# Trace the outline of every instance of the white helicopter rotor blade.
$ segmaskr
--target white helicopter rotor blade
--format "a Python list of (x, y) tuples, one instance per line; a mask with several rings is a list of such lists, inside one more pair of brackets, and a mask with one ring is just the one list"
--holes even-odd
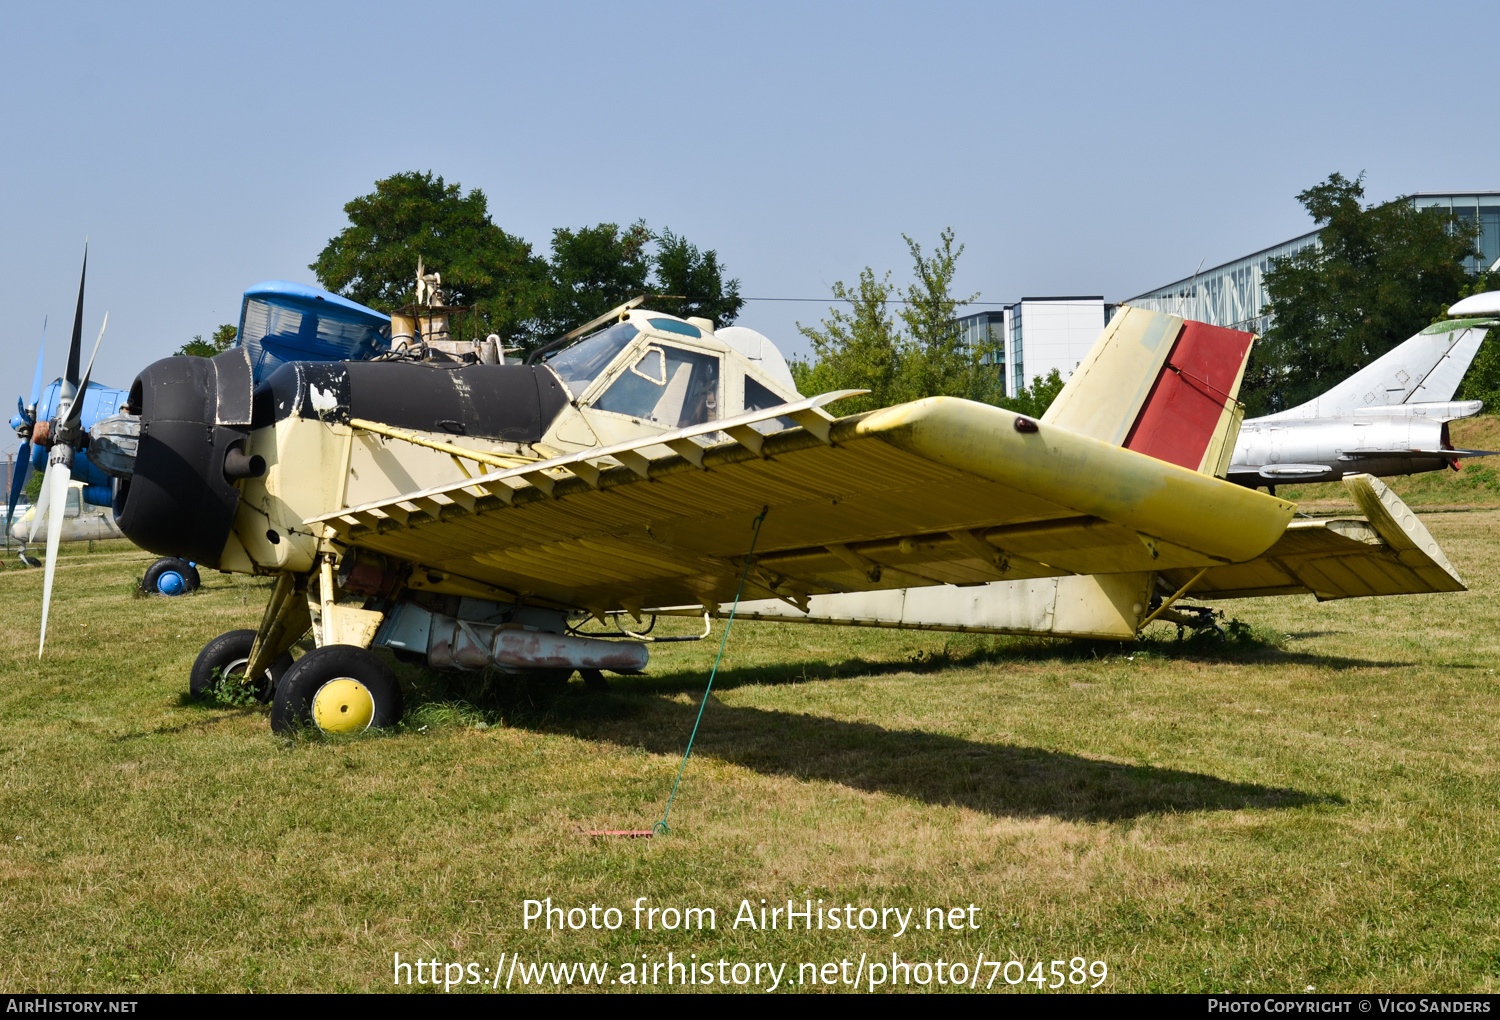
[[(47, 542), (41, 624), (38, 654), (39, 659), (44, 650), (51, 595), (62, 528), (63, 518), (71, 475), (71, 448), (57, 445), (48, 464), (42, 490), (48, 498), (46, 530)], [(56, 455), (59, 450), (69, 451), (66, 460), (62, 460)]]

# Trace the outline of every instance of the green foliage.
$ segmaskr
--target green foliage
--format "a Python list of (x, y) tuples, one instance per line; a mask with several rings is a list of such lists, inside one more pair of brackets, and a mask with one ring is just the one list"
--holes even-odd
[(1471, 280), (1462, 263), (1474, 253), (1478, 228), (1432, 210), (1417, 210), (1405, 199), (1363, 207), (1363, 174), (1352, 181), (1337, 173), (1297, 196), (1321, 230), (1320, 245), (1275, 261), (1265, 277), (1269, 300), (1263, 311), (1275, 319), (1252, 353), (1242, 393), (1250, 416), (1293, 407), (1328, 389), (1425, 327), (1462, 293)]
[[(1492, 329), (1486, 337), (1462, 382), (1458, 394), (1460, 400), (1483, 400), (1490, 411), (1500, 409), (1500, 329)], [(1487, 291), (1500, 289), (1500, 273), (1482, 272), (1473, 277), (1469, 286), (1459, 297), (1466, 297)]]
[(639, 221), (623, 229), (613, 222), (575, 230), (560, 227), (554, 231), (552, 243), (551, 282), (544, 334), (558, 335), (595, 318), (633, 297), (648, 292), (651, 263), (647, 249), (652, 237), (644, 222)]
[(327, 244), (311, 267), (324, 287), (387, 313), (412, 302), (419, 257), (427, 271), (440, 272), (449, 305), (474, 306), (476, 320), (453, 322), (456, 337), (497, 333), (509, 343), (527, 350), (595, 318), (638, 294), (673, 295), (652, 301), (650, 306), (673, 314), (706, 316), (721, 325), (733, 322), (742, 304), (737, 280), (725, 280), (716, 250), (705, 251), (668, 229), (655, 236), (641, 220), (623, 228), (615, 223), (553, 231), (550, 261), (534, 254), (529, 243), (504, 231), (491, 220), (485, 194), (477, 188), (467, 192), (432, 173), (403, 172), (376, 182), (375, 190), (344, 205), (350, 224)]
[(205, 341), (200, 333), (173, 353), (178, 356), (212, 357), (229, 349), (237, 338), (237, 327), (232, 324), (222, 324), (216, 330), (209, 340)]
[(655, 288), (660, 297), (651, 302), (651, 306), (681, 317), (696, 316), (710, 319), (718, 326), (733, 324), (744, 303), (739, 293), (739, 282), (736, 278), (725, 282), (715, 249), (701, 253), (697, 246), (666, 228), (653, 238), (658, 246), (652, 261), (656, 272)]
[(428, 271), (440, 271), (449, 305), (474, 306), (477, 322), (453, 324), (461, 335), (495, 332), (508, 339), (528, 335), (546, 306), (550, 284), (547, 263), (533, 254), (530, 244), (505, 232), (491, 221), (484, 192), (475, 188), (464, 194), (460, 183), (448, 184), (434, 173), (402, 172), (376, 182), (375, 192), (355, 198), (343, 207), (350, 224), (330, 240), (311, 267), (324, 287), (386, 313), (412, 302), (419, 257)]
[(39, 498), (44, 477), (44, 471), (33, 470), (30, 475), (23, 489), (29, 502), (35, 504)]
[(1021, 389), (1015, 397), (998, 399), (992, 402), (1013, 411), (1034, 418), (1040, 418), (1061, 391), (1065, 383), (1058, 370), (1053, 368), (1046, 377), (1035, 376), (1031, 385)]
[(983, 362), (1000, 349), (999, 337), (973, 347), (966, 344), (955, 318), (956, 311), (979, 296), (957, 299), (951, 290), (962, 245), (955, 248), (952, 228), (942, 231), (938, 245), (928, 257), (917, 242), (903, 235), (913, 261), (913, 283), (904, 288), (904, 308), (894, 318), (887, 309), (898, 289), (890, 282), (890, 272), (879, 278), (866, 266), (854, 288), (837, 281), (833, 287), (833, 298), (850, 305), (848, 311), (835, 305), (819, 326), (798, 326), (812, 344), (813, 361), (792, 360), (791, 369), (800, 391), (809, 394), (852, 388), (869, 389), (869, 394), (840, 403), (841, 413), (855, 413), (934, 395), (952, 395), (997, 404), (1003, 403), (1003, 380), (997, 368)]
[(555, 229), (552, 243), (551, 288), (546, 317), (538, 332), (544, 337), (557, 336), (587, 322), (638, 295), (650, 295), (647, 307), (683, 317), (702, 316), (724, 326), (733, 322), (743, 304), (737, 280), (724, 281), (716, 250), (705, 251), (668, 229), (654, 235), (642, 220), (624, 229), (611, 222), (574, 230), (563, 228)]

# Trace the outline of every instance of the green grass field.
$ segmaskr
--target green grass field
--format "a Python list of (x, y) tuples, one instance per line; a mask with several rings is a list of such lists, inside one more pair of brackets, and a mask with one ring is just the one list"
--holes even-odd
[[(65, 550), (46, 658), (35, 658), (41, 570), (0, 571), (0, 864), (1, 988), (12, 991), (384, 990), (393, 987), (393, 955), (478, 965), (555, 961), (654, 965), (668, 958), (787, 965), (781, 988), (795, 987), (800, 965), (867, 959), (922, 961), (1105, 961), (1110, 990), (1500, 990), (1500, 841), (1496, 770), (1500, 601), (1499, 509), (1429, 514), (1424, 520), (1472, 588), (1467, 594), (1319, 604), (1308, 597), (1226, 603), (1251, 636), (1231, 644), (1176, 642), (1174, 628), (1133, 646), (737, 624), (665, 837), (636, 841), (588, 837), (593, 828), (647, 828), (661, 816), (718, 640), (662, 646), (648, 678), (616, 679), (610, 695), (530, 690), (480, 675), (455, 680), (404, 669), (408, 718), (398, 731), (337, 740), (274, 738), (261, 708), (186, 700), (186, 673), (202, 643), (225, 629), (254, 625), (268, 593), (263, 582), (209, 573), (200, 594), (173, 600), (132, 595), (149, 557), (126, 547)], [(977, 906), (977, 930), (765, 931), (730, 927), (740, 903), (790, 899), (898, 910)], [(619, 930), (523, 930), (522, 900), (550, 896), (555, 905), (622, 909)], [(635, 931), (630, 906), (643, 895), (653, 907), (714, 907), (714, 931)]]

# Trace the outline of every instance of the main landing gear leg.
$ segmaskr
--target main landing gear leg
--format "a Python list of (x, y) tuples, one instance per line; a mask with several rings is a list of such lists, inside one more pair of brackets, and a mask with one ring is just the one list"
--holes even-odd
[(306, 727), (325, 733), (345, 734), (394, 725), (400, 720), (404, 706), (399, 684), (384, 660), (368, 648), (384, 617), (380, 612), (339, 605), (334, 556), (325, 553), (319, 566), (316, 600), (308, 599), (305, 586), (300, 603), (309, 614), (316, 608), (317, 648), (297, 661), (278, 684), (272, 705), (270, 721), (273, 732), (285, 733)]
[(279, 575), (256, 635), (247, 666), (247, 674), (256, 675), (289, 650), (311, 628), (311, 618), (307, 603), (307, 576), (284, 573)]

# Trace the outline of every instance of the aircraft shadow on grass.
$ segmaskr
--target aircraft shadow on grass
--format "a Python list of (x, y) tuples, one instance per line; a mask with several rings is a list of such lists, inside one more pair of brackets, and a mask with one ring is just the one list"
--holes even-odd
[[(1343, 802), (1339, 796), (1223, 780), (1212, 775), (1159, 766), (1122, 764), (1012, 743), (988, 743), (914, 729), (887, 729), (875, 724), (757, 708), (730, 706), (712, 698), (704, 714), (693, 751), (770, 776), (829, 782), (932, 804), (967, 808), (994, 816), (1051, 817), (1082, 821), (1116, 821), (1149, 814), (1212, 810), (1279, 809)], [(607, 742), (669, 756), (681, 755), (696, 716), (703, 677), (683, 675), (678, 690), (695, 689), (687, 702), (666, 697), (671, 677), (658, 682), (651, 693), (628, 689), (617, 679), (615, 692), (599, 696), (572, 690), (543, 693), (496, 689), (468, 691), (467, 704), (511, 726)]]

